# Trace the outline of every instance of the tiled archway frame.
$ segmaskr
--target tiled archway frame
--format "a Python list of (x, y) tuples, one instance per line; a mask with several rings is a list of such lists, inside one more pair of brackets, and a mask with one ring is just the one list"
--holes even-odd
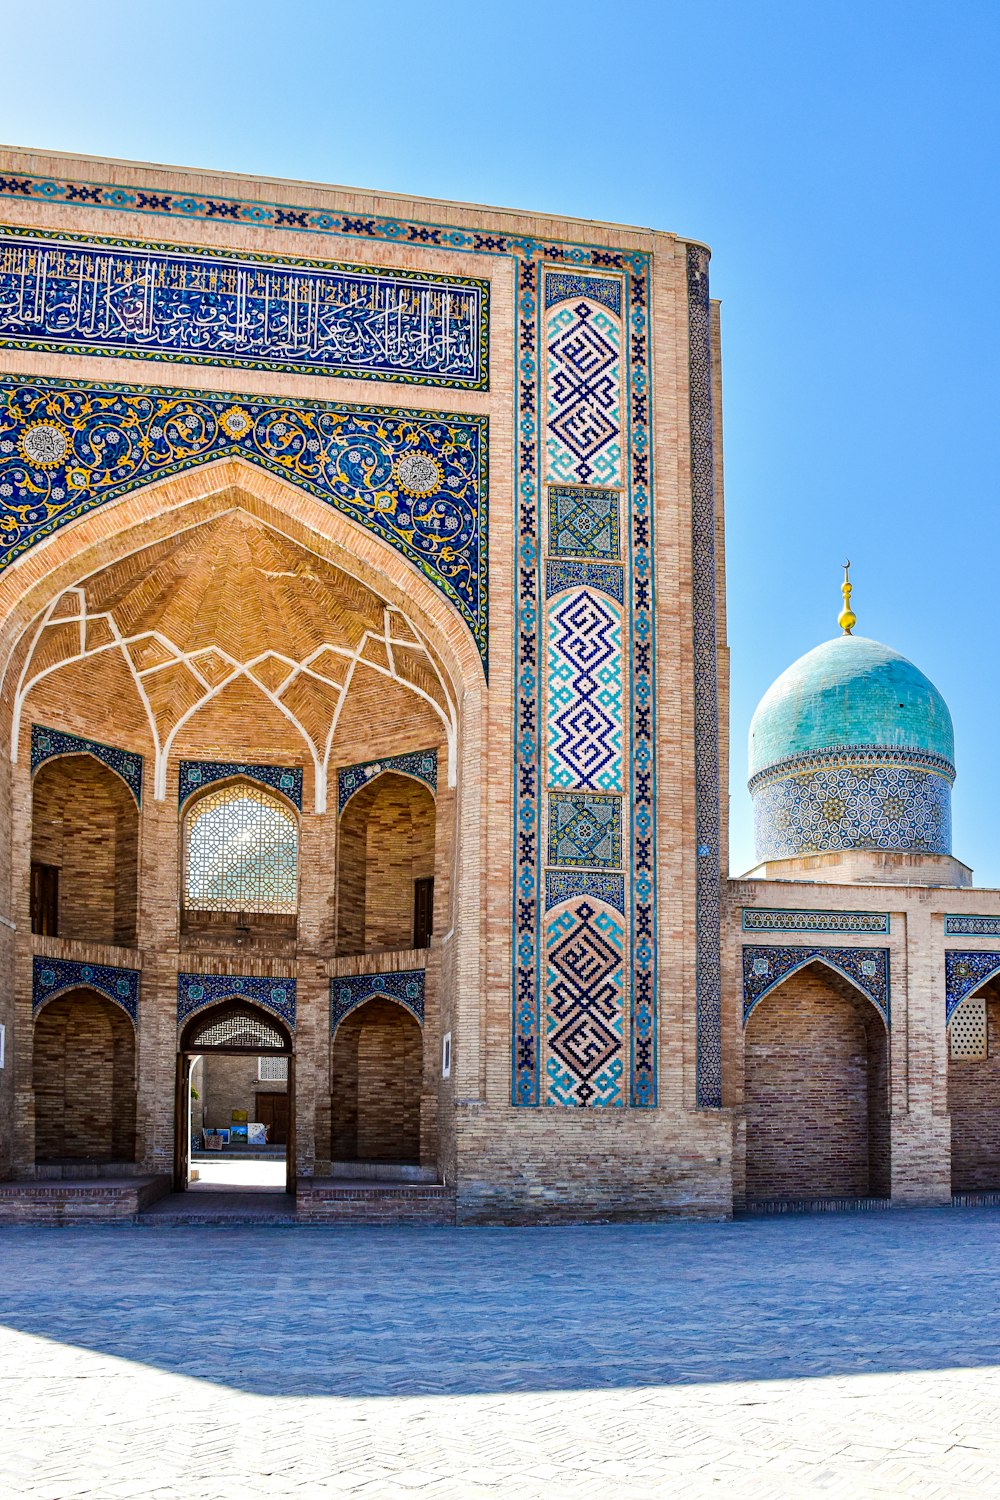
[(294, 1032), (296, 1017), (296, 980), (292, 978), (277, 978), (268, 976), (179, 973), (177, 983), (177, 1022), (180, 1027), (194, 1014), (220, 1002), (236, 1000), (246, 1000), (277, 1016)]
[(122, 780), (137, 804), (141, 808), (143, 768), (143, 758), (139, 754), (87, 738), (31, 724), (31, 776), (51, 759), (84, 753), (106, 766)]
[(369, 1000), (380, 998), (389, 999), (409, 1011), (423, 1027), (425, 1010), (425, 971), (421, 970), (397, 971), (380, 975), (360, 975), (337, 978), (330, 981), (331, 1014), (330, 1019), (331, 1034), (335, 1033), (342, 1021), (351, 1013)]
[(990, 979), (1000, 974), (1000, 951), (968, 950), (945, 950), (946, 1001), (946, 1024), (950, 1022), (954, 1011), (966, 998)]
[(342, 815), (347, 805), (357, 792), (369, 785), (382, 774), (393, 772), (417, 781), (426, 787), (436, 798), (437, 790), (437, 754), (434, 750), (413, 752), (383, 757), (376, 761), (361, 763), (340, 768), (338, 772), (338, 815)]
[(872, 1002), (888, 1029), (890, 1025), (890, 979), (889, 950), (885, 948), (813, 946), (744, 945), (742, 952), (743, 980), (743, 1020), (745, 1024), (759, 1002), (797, 971), (817, 960), (844, 978)]
[(128, 968), (86, 963), (62, 959), (51, 959), (36, 955), (33, 959), (32, 986), (32, 1012), (35, 1016), (47, 1002), (75, 988), (85, 987), (94, 990), (118, 1006), (128, 1015), (134, 1026), (138, 1026), (140, 971)]
[[(329, 771), (337, 722), (356, 666), (362, 665), (419, 696), (441, 721), (447, 750), (448, 783), (454, 786), (457, 769), (459, 684), (476, 692), (483, 680), (476, 644), (458, 616), (396, 552), (373, 536), (361, 550), (356, 525), (294, 486), (240, 461), (224, 460), (136, 490), (105, 511), (98, 508), (52, 538), (44, 548), (30, 550), (0, 576), (0, 618), (8, 617), (4, 655), (8, 664), (25, 632), (31, 639), (16, 685), (11, 745), (12, 761), (18, 759), (22, 709), (33, 684), (68, 662), (106, 653), (117, 655), (131, 675), (146, 712), (148, 733), (154, 749), (154, 797), (161, 801), (166, 795), (168, 764), (175, 737), (184, 724), (234, 680), (245, 676), (298, 729), (313, 765), (316, 811), (325, 812)], [(231, 508), (233, 492), (273, 530), (351, 573), (386, 600), (382, 631), (368, 631), (355, 649), (320, 644), (303, 663), (288, 658), (289, 677), (275, 689), (255, 673), (259, 661), (229, 660), (230, 674), (205, 687), (202, 698), (161, 737), (143, 685), (143, 677), (113, 619), (107, 613), (88, 614), (83, 583), (89, 575)], [(311, 663), (329, 649), (347, 661), (344, 685), (321, 679), (340, 696), (325, 741), (315, 742), (281, 697), (300, 674), (323, 676)], [(104, 643), (31, 672), (35, 653), (46, 641), (46, 632), (73, 623), (85, 643), (88, 623), (106, 626)], [(391, 652), (395, 642), (420, 655), (438, 683), (439, 697), (428, 694), (400, 671)], [(193, 655), (157, 636), (178, 663)]]

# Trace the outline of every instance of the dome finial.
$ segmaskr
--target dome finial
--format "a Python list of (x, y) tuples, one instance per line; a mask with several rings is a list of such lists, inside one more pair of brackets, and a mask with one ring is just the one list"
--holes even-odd
[(844, 580), (841, 586), (841, 590), (843, 597), (844, 607), (838, 618), (838, 623), (841, 627), (845, 635), (851, 635), (854, 626), (857, 622), (857, 618), (851, 607), (850, 601), (853, 588), (849, 578), (850, 559), (844, 565)]

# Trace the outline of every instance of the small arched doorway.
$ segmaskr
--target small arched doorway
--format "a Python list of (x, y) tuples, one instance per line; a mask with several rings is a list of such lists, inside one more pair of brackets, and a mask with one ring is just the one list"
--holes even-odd
[(135, 1029), (129, 1016), (106, 996), (84, 986), (55, 995), (36, 1015), (33, 1037), (33, 1083), (35, 1110), (35, 1166), (85, 1168), (115, 1164), (134, 1164), (136, 1143), (136, 1064)]
[(32, 782), (31, 924), (34, 934), (128, 946), (136, 942), (139, 812), (134, 796), (119, 776), (88, 753), (60, 756), (41, 765)]
[(196, 1058), (240, 1058), (253, 1061), (285, 1059), (287, 1065), (287, 1088), (288, 1112), (285, 1151), (285, 1192), (294, 1193), (296, 1184), (295, 1151), (295, 1083), (293, 1042), (291, 1032), (278, 1017), (247, 1000), (234, 997), (214, 1004), (196, 1013), (185, 1025), (180, 1038), (177, 1060), (175, 1105), (175, 1191), (186, 1191), (190, 1182), (192, 1070)]
[(423, 1069), (423, 1034), (419, 1022), (406, 1008), (391, 998), (375, 996), (347, 1015), (335, 1031), (331, 1053), (331, 1161), (335, 1164), (360, 1162), (401, 1165), (420, 1164), (421, 1104)]
[(890, 1165), (887, 1027), (873, 1002), (844, 977), (822, 961), (814, 961), (793, 972), (756, 1005), (747, 1020), (744, 1059), (744, 1101), (746, 1116), (746, 1196), (748, 1202), (858, 1198), (889, 1195)]
[(954, 1194), (1000, 1191), (1000, 975), (996, 974), (960, 1002), (948, 1022), (948, 1107), (951, 1123), (951, 1187)]

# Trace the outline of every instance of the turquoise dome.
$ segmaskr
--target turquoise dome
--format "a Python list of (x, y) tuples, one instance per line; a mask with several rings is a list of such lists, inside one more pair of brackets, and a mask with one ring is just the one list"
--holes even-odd
[(759, 703), (751, 723), (749, 739), (749, 775), (751, 780), (770, 767), (818, 752), (854, 747), (887, 747), (939, 757), (953, 765), (954, 741), (951, 714), (942, 696), (924, 674), (908, 659), (874, 640), (846, 634), (818, 646), (797, 660), (775, 681)]

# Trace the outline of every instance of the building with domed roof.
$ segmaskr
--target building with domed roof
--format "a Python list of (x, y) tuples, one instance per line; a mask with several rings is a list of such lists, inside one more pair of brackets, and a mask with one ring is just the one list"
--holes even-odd
[(840, 636), (799, 658), (766, 693), (752, 723), (749, 770), (758, 862), (742, 879), (728, 879), (728, 719), (719, 307), (709, 295), (709, 250), (677, 233), (342, 188), (4, 148), (0, 150), (0, 1221), (135, 1217), (152, 1210), (198, 1220), (252, 1173), (287, 1220), (461, 1223), (641, 1219), (839, 1204), (927, 1203), (1000, 1192), (1000, 892), (977, 890), (951, 847), (950, 795), (957, 764), (948, 706), (916, 665), (858, 634), (846, 577)]

